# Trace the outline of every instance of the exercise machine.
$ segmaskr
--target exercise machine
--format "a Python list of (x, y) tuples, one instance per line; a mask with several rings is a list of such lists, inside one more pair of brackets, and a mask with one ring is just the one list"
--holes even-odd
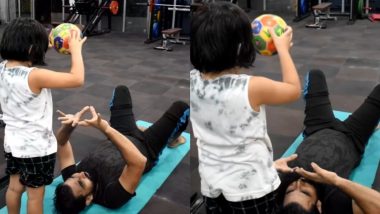
[[(111, 15), (116, 15), (119, 10), (119, 5), (118, 1), (114, 0), (102, 0), (99, 4), (99, 0), (76, 0), (73, 5), (63, 5), (63, 7), (68, 8), (70, 12), (68, 16), (64, 21), (66, 23), (77, 23), (78, 19), (83, 15), (87, 16), (86, 17), (86, 24), (82, 30), (83, 35), (86, 36), (98, 35), (103, 33), (107, 33), (111, 31), (111, 23), (112, 25)], [(103, 15), (107, 15), (108, 19), (108, 28), (106, 29), (96, 30), (95, 28), (100, 21)]]

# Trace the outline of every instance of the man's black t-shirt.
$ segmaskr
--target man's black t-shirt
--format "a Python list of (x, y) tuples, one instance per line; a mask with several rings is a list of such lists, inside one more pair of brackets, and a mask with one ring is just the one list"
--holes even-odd
[[(72, 165), (62, 170), (62, 175), (64, 180), (68, 179), (73, 173), (84, 171), (89, 173), (92, 181), (94, 182), (94, 197), (93, 202), (109, 208), (117, 208), (121, 206), (131, 199), (136, 194), (127, 192), (121, 185), (119, 181), (119, 178), (126, 164), (126, 163), (118, 149), (110, 142), (106, 141), (100, 145), (77, 165)], [(128, 136), (128, 139), (130, 139), (143, 155), (148, 156), (145, 146), (138, 140), (132, 137)], [(152, 164), (147, 163), (147, 167)], [(150, 170), (146, 167), (146, 171)]]
[[(309, 171), (313, 171), (310, 164), (314, 162), (324, 169), (335, 172), (341, 177), (348, 178), (353, 168), (357, 166), (361, 158), (361, 157), (350, 137), (340, 131), (329, 129), (323, 129), (305, 138), (295, 152), (298, 156), (296, 160), (289, 164), (291, 168), (297, 166)], [(322, 184), (316, 184), (319, 197), (322, 203), (322, 207), (323, 213), (352, 213), (352, 199), (335, 187)], [(279, 189), (279, 195), (283, 200), (284, 193), (288, 185), (300, 177), (293, 174), (289, 174), (285, 175), (281, 175), (281, 185)], [(284, 201), (280, 199), (279, 201)]]

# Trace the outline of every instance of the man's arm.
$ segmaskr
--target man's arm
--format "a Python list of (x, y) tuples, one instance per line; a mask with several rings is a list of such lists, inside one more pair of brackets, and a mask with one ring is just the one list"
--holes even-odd
[(110, 126), (107, 121), (102, 119), (99, 114), (96, 113), (95, 109), (91, 105), (90, 110), (92, 114), (92, 119), (82, 121), (78, 124), (85, 126), (92, 126), (96, 128), (105, 134), (108, 138), (119, 150), (127, 164), (124, 168), (123, 172), (119, 178), (119, 181), (123, 187), (126, 191), (133, 194), (138, 185), (145, 168), (145, 165), (147, 160), (145, 156), (141, 154), (141, 153), (129, 139), (119, 132)]
[[(297, 173), (306, 178), (317, 182), (324, 183), (335, 186), (352, 198), (354, 201), (353, 205), (353, 209), (354, 213), (359, 213), (374, 214), (379, 212), (380, 208), (380, 193), (372, 189), (346, 179), (339, 176), (335, 173), (321, 168), (316, 164), (312, 163), (312, 167), (315, 172), (314, 173), (306, 171), (301, 168), (297, 168), (296, 171)], [(360, 208), (361, 210), (356, 209)]]
[(58, 152), (57, 150), (58, 159), (60, 163), (60, 168), (61, 170), (65, 168), (74, 164), (75, 164), (75, 161), (72, 148), (69, 139), (71, 135), (78, 123), (81, 117), (89, 108), (87, 105), (86, 107), (82, 108), (82, 110), (78, 112), (74, 115), (70, 114), (66, 114), (58, 110), (57, 112), (61, 115), (61, 116), (57, 119), (61, 121), (61, 126), (57, 131), (56, 135), (58, 146)]
[(62, 170), (71, 165), (75, 164), (75, 161), (71, 144), (68, 140), (72, 132), (75, 128), (68, 125), (63, 125), (58, 129), (57, 133), (57, 137), (58, 147), (57, 153), (58, 159), (60, 163), (60, 170)]

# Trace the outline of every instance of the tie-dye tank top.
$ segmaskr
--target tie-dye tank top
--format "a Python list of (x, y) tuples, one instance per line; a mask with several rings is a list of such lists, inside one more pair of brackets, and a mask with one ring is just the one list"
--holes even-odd
[(222, 193), (227, 200), (232, 202), (243, 201), (262, 197), (278, 188), (280, 180), (273, 165), (273, 155), (271, 142), (267, 133), (265, 108), (262, 105), (259, 112), (254, 111), (249, 103), (248, 92), (248, 87), (250, 76), (242, 74), (240, 75), (233, 74), (220, 76), (212, 80), (204, 80), (198, 70), (192, 70), (190, 73), (190, 95), (191, 111), (190, 116), (192, 124), (194, 135), (197, 140), (199, 163), (199, 171), (201, 179), (201, 193), (207, 197), (216, 198)]
[(24, 158), (39, 157), (49, 155), (57, 151), (57, 143), (52, 128), (52, 114), (53, 108), (51, 92), (49, 89), (42, 89), (40, 94), (36, 94), (31, 91), (28, 82), (28, 78), (32, 68), (21, 66), (17, 66), (9, 68), (5, 66), (7, 61), (3, 61), (0, 65), (0, 102), (4, 121), (6, 125), (5, 129), (4, 144), (4, 150), (8, 153), (12, 153), (12, 157)]

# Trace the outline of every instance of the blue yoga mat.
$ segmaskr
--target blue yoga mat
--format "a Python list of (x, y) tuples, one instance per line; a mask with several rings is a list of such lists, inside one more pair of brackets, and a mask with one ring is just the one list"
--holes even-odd
[[(136, 196), (134, 197), (122, 207), (118, 209), (111, 210), (95, 204), (92, 205), (82, 212), (88, 214), (111, 213), (120, 213), (137, 214), (147, 203), (157, 190), (164, 182), (180, 162), (190, 149), (190, 134), (186, 133), (182, 133), (182, 136), (186, 138), (186, 143), (173, 149), (166, 147), (163, 151), (156, 166), (149, 172), (143, 176), (137, 189), (136, 190)], [(44, 213), (54, 213), (54, 207), (53, 202), (55, 187), (63, 181), (61, 175), (60, 177), (55, 178), (52, 184), (45, 187), (44, 209)], [(27, 196), (25, 192), (22, 197), (21, 213), (26, 213)], [(137, 121), (138, 126), (148, 127), (152, 124), (144, 121)], [(8, 208), (4, 207), (0, 210), (0, 214), (6, 214)]]
[[(376, 171), (379, 163), (380, 157), (380, 131), (376, 129), (370, 138), (359, 166), (356, 167), (352, 172), (350, 176), (350, 180), (354, 181), (368, 187), (371, 187), (373, 183), (376, 176)], [(297, 148), (303, 140), (302, 134), (300, 134), (295, 140), (294, 142), (287, 150), (282, 156), (285, 157), (289, 156), (295, 152)], [(350, 115), (350, 113), (338, 111), (334, 111), (335, 117), (343, 121)]]

